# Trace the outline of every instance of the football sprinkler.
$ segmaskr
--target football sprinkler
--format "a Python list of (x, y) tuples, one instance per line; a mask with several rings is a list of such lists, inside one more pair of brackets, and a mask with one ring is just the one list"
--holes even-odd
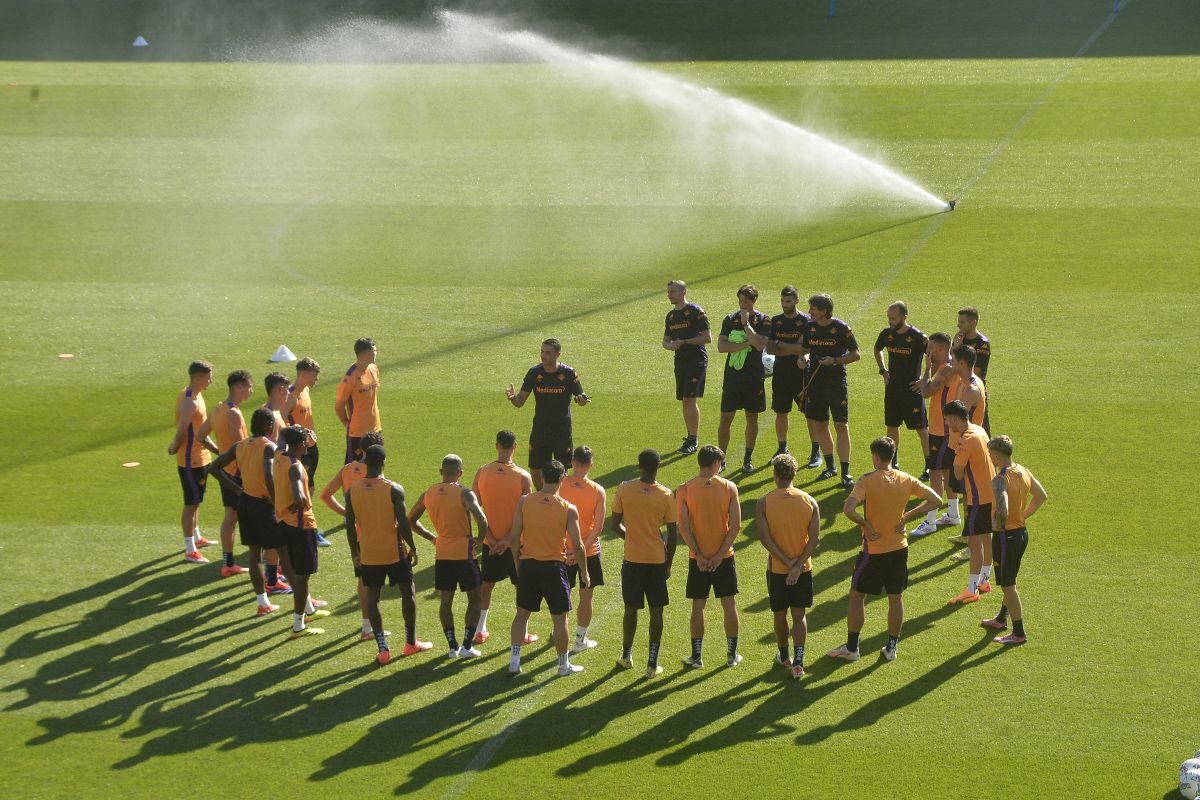
[(957, 199), (952, 199), (948, 201), (946, 206), (944, 210), (945, 212), (949, 212), (955, 210), (957, 203)]

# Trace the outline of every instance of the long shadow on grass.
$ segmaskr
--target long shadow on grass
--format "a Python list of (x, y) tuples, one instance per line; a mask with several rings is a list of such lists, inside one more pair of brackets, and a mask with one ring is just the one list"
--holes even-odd
[[(321, 767), (310, 776), (311, 781), (325, 781), (357, 768), (386, 763), (407, 756), (419, 761), (408, 779), (409, 790), (422, 788), (433, 780), (461, 773), (466, 759), (488, 739), (483, 733), (472, 737), (473, 731), (501, 716), (509, 705), (543, 688), (545, 683), (532, 679), (556, 667), (556, 662), (550, 662), (539, 669), (526, 672), (514, 679), (505, 670), (493, 669), (481, 673), (469, 683), (444, 696), (432, 698), (376, 724), (354, 744), (322, 760)], [(466, 733), (471, 742), (447, 751), (440, 749), (445, 743)], [(364, 694), (363, 701), (370, 702), (380, 694), (378, 686), (354, 687)], [(341, 692), (335, 700), (339, 707), (347, 700), (347, 692)], [(353, 689), (348, 700), (352, 708), (357, 704)], [(422, 751), (431, 751), (428, 757), (421, 760)], [(581, 683), (590, 688), (595, 682)]]
[(817, 727), (797, 737), (796, 744), (817, 744), (838, 733), (869, 727), (887, 715), (921, 699), (947, 682), (967, 670), (977, 667), (1002, 654), (1007, 648), (994, 644), (989, 634), (957, 654), (943, 661), (913, 681), (886, 694), (878, 696), (846, 716), (840, 723)]
[[(677, 711), (632, 738), (606, 749), (593, 752), (557, 770), (560, 777), (576, 777), (594, 769), (643, 759), (650, 753), (660, 753), (656, 766), (679, 766), (694, 756), (707, 754), (753, 741), (793, 734), (797, 729), (794, 716), (847, 686), (867, 678), (888, 662), (867, 656), (866, 662), (853, 665), (822, 658), (813, 660), (805, 681), (796, 684), (784, 671), (769, 667), (717, 696), (705, 693), (700, 702)], [(934, 622), (949, 612), (939, 607), (906, 624), (906, 638), (911, 638), (930, 628)], [(885, 633), (877, 633), (863, 640), (864, 653), (869, 654), (886, 639)], [(910, 684), (916, 693), (909, 703), (929, 690), (924, 677)], [(939, 683), (954, 676), (938, 667), (934, 672)], [(720, 735), (713, 735), (705, 729), (720, 725)], [(531, 753), (510, 753), (508, 757), (535, 754)]]

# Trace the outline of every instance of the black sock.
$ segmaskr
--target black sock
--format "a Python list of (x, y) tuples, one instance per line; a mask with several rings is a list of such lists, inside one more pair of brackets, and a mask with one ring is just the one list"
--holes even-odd
[(454, 629), (445, 629), (444, 631), (448, 644), (450, 650), (456, 650), (460, 648), (456, 639), (456, 634)]
[(1006, 605), (1002, 604), (995, 618), (998, 622), (1006, 622), (1008, 618), (1008, 610)]
[(265, 565), (266, 577), (266, 582), (268, 585), (272, 585), (276, 583), (278, 578), (278, 565), (268, 564)]
[(753, 453), (753, 448), (746, 448), (744, 458), (744, 463), (750, 463), (752, 459)]
[(899, 636), (893, 636), (889, 635), (888, 641), (886, 645), (887, 649), (895, 650), (897, 646), (898, 642)]
[(657, 666), (660, 647), (660, 642), (656, 641), (649, 642), (649, 650), (648, 665), (651, 669)]
[(701, 660), (702, 654), (702, 646), (703, 638), (691, 638), (692, 652), (692, 658), (697, 661)]
[(781, 452), (788, 452), (788, 444), (787, 440), (778, 440), (778, 447)]
[(820, 446), (819, 442), (813, 441), (811, 444), (810, 460), (817, 459), (820, 455)]
[(1013, 633), (1017, 636), (1023, 637), (1026, 635), (1024, 628), (1023, 619), (1021, 620), (1013, 620)]
[(891, 465), (893, 469), (899, 469), (899, 462), (898, 457), (894, 455), (891, 461)]
[(781, 660), (787, 660), (789, 657), (788, 650), (788, 646), (789, 645), (786, 644), (778, 646), (779, 655)]
[(847, 644), (846, 645), (847, 649), (853, 652), (857, 652), (859, 648), (859, 642), (860, 632), (848, 632)]
[(632, 647), (623, 647), (621, 656), (623, 660), (631, 660), (632, 656)]
[(476, 631), (476, 627), (467, 627), (464, 631), (464, 639), (462, 643), (462, 646), (469, 648), (473, 647)]
[(405, 627), (406, 643), (415, 645), (415, 626), (411, 625), (406, 625)]
[(375, 638), (379, 651), (388, 651), (389, 649), (387, 645), (385, 633), (382, 630), (375, 632)]
[(727, 636), (727, 655), (731, 660), (737, 653), (739, 636)]
[(830, 455), (824, 455), (824, 462), (826, 469), (830, 470), (834, 470), (834, 457), (831, 453)]
[(227, 567), (234, 567), (234, 556), (232, 552), (228, 551), (223, 551), (224, 565)]
[(850, 467), (849, 462), (840, 462), (842, 474), (842, 476), (847, 478), (850, 477)]

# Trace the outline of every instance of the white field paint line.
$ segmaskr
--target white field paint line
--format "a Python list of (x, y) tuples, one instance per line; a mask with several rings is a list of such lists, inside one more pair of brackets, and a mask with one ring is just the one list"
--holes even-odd
[[(488, 767), (494, 757), (520, 726), (537, 704), (542, 690), (556, 679), (552, 677), (511, 707), (502, 719), (504, 727), (485, 742), (442, 795), (443, 800), (455, 800), (463, 796), (478, 775)], [(607, 592), (608, 600), (593, 618), (593, 627), (617, 605), (613, 601), (620, 596), (614, 586), (614, 591)], [(568, 624), (568, 638), (573, 641), (574, 636)], [(574, 680), (578, 680), (587, 674), (587, 670)], [(604, 669), (600, 665), (596, 669)]]
[[(1120, 4), (1114, 9), (1053, 78), (1042, 93), (1030, 105), (1005, 136), (988, 155), (974, 175), (965, 182), (957, 195), (958, 200), (966, 196), (978, 181), (982, 178), (1039, 109), (1044, 105), (1066, 76), (1107, 30), (1131, 0), (1121, 0)], [(952, 211), (935, 216), (918, 239), (901, 258), (894, 263), (851, 316), (850, 322), (857, 320), (877, 302), (879, 297), (896, 279), (908, 264), (923, 248), (941, 226), (947, 214)]]

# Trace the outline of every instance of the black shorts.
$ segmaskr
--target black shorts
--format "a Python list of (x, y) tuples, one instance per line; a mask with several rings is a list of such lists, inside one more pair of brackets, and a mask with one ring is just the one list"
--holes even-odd
[(994, 567), (994, 575), (998, 585), (1002, 587), (1015, 586), (1022, 559), (1028, 543), (1028, 537), (1026, 528), (1021, 528), (994, 534), (992, 541), (992, 555)]
[(766, 407), (765, 380), (760, 377), (742, 377), (738, 371), (726, 370), (722, 388), (721, 402), (720, 407), (721, 413), (730, 413), (738, 411), (743, 411), (747, 413), (761, 413), (765, 411)]
[(536, 612), (540, 610), (542, 600), (545, 599), (549, 612), (553, 615), (564, 614), (571, 610), (570, 592), (567, 584), (566, 565), (560, 561), (539, 561), (531, 559), (523, 559), (520, 564), (520, 579), (517, 590), (517, 606), (525, 611)]
[(453, 591), (457, 589), (464, 592), (468, 592), (477, 589), (480, 585), (482, 580), (480, 568), (475, 559), (465, 559), (459, 560), (439, 559), (435, 561), (434, 580), (435, 589), (439, 591)]
[(397, 562), (386, 565), (371, 565), (363, 564), (360, 568), (355, 570), (357, 577), (361, 578), (364, 585), (368, 587), (382, 587), (387, 582), (394, 586), (411, 583), (413, 576), (411, 562), (406, 558)]
[(902, 593), (908, 586), (908, 547), (898, 550), (880, 554), (870, 554), (864, 550), (859, 553), (852, 579), (852, 589), (863, 594), (878, 595), (885, 591), (889, 595)]
[[(587, 557), (587, 563), (591, 588), (603, 585), (604, 581), (603, 567), (599, 554)], [(568, 564), (567, 568), (568, 584), (571, 589), (575, 589), (579, 573), (579, 569), (578, 564)]]
[(241, 493), (237, 507), (238, 515), (238, 525), (241, 543), (248, 547), (254, 546), (262, 548), (277, 548), (285, 546), (286, 542), (276, 520), (273, 506), (269, 500)]
[[(229, 489), (224, 483), (219, 481), (219, 479), (217, 479), (220, 486), (223, 507), (237, 509), (241, 493)], [(242, 485), (239, 475), (230, 476), (238, 486)]]
[(565, 436), (531, 437), (529, 448), (528, 466), (531, 471), (540, 471), (542, 466), (552, 460), (557, 460), (569, 469), (572, 463), (573, 447), (571, 435), (567, 433)]
[(344, 465), (356, 460), (357, 460), (357, 454), (356, 452), (360, 444), (361, 437), (353, 437), (347, 434), (347, 443), (344, 461)]
[(963, 516), (963, 536), (970, 536), (987, 534), (992, 532), (992, 503), (968, 505)]
[(308, 447), (304, 456), (299, 459), (307, 473), (309, 487), (310, 491), (315, 488), (315, 476), (319, 462), (319, 450), (317, 445), (313, 445)]
[(481, 580), (490, 583), (498, 583), (508, 579), (516, 586), (519, 582), (517, 569), (514, 559), (512, 550), (507, 550), (501, 554), (493, 556), (485, 544), (481, 549), (480, 564)]
[(794, 585), (788, 585), (786, 581), (787, 575), (778, 574), (768, 570), (767, 575), (767, 584), (770, 607), (773, 612), (785, 611), (790, 608), (812, 608), (814, 596), (812, 571), (802, 572)]
[(202, 503), (205, 495), (208, 475), (206, 467), (177, 467), (183, 494), (183, 505), (188, 506), (197, 506)]
[(802, 411), (799, 395), (804, 390), (805, 378), (804, 370), (794, 369), (788, 369), (780, 370), (778, 358), (776, 364), (776, 369), (772, 376), (771, 383), (772, 394), (771, 409), (778, 414), (786, 414), (791, 412), (794, 407)]
[(929, 468), (933, 470), (948, 470), (952, 469), (954, 459), (956, 455), (956, 451), (948, 447), (948, 437), (930, 434), (928, 438), (929, 442), (929, 453), (930, 457)]
[(708, 599), (710, 592), (717, 598), (736, 595), (739, 591), (738, 582), (734, 558), (731, 556), (724, 559), (714, 572), (705, 572), (700, 570), (695, 559), (689, 559), (689, 569), (685, 589), (685, 596), (689, 599)]
[(916, 430), (928, 427), (925, 404), (920, 394), (916, 393), (902, 381), (894, 382), (889, 382), (885, 389), (884, 416), (884, 424), (888, 427), (898, 427), (902, 424), (910, 430)]
[(648, 603), (652, 607), (664, 607), (669, 604), (669, 595), (667, 583), (665, 564), (638, 563), (625, 561), (622, 565), (621, 575), (622, 585), (622, 598), (626, 606), (641, 609)]
[(692, 362), (676, 360), (674, 367), (676, 390), (676, 399), (681, 400), (689, 397), (701, 399), (704, 395), (707, 367), (707, 362)]
[(283, 522), (276, 523), (285, 541), (292, 573), (305, 576), (315, 574), (318, 570), (318, 549), (315, 529), (301, 529)]
[(809, 386), (805, 399), (805, 415), (807, 419), (819, 422), (826, 422), (832, 417), (833, 421), (839, 423), (848, 423), (848, 388), (846, 380), (843, 376), (841, 379), (814, 380)]

